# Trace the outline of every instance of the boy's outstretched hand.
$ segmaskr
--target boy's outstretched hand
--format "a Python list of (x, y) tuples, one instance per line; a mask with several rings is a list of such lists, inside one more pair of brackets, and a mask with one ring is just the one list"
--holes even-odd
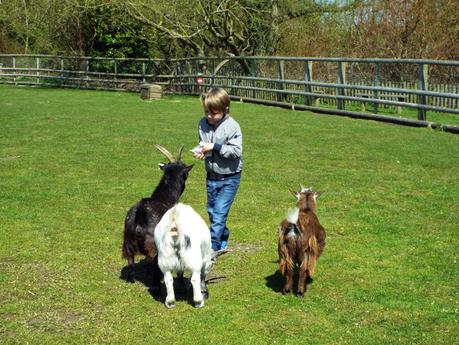
[(205, 158), (205, 157), (204, 153), (200, 152), (193, 152), (193, 157), (194, 157), (200, 160), (204, 160)]
[(213, 150), (214, 144), (212, 143), (205, 143), (201, 142), (200, 145), (191, 150), (192, 154), (193, 152), (193, 157), (194, 157), (200, 160), (204, 160), (205, 158), (205, 154)]

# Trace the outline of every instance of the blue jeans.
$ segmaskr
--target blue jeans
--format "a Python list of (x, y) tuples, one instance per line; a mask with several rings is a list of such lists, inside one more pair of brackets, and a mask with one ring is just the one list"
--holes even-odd
[(226, 225), (226, 223), (230, 208), (235, 198), (240, 182), (240, 174), (239, 176), (227, 178), (223, 180), (214, 180), (208, 179), (206, 180), (207, 194), (207, 209), (211, 225), (210, 226), (212, 245), (212, 249), (216, 251), (221, 249), (221, 241), (227, 241), (230, 234), (230, 232)]

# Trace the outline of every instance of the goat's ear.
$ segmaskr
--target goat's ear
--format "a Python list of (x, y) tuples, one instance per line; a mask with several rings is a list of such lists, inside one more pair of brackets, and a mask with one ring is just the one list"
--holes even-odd
[(187, 172), (191, 171), (192, 167), (193, 169), (194, 164), (193, 164), (186, 166), (186, 168)]
[(315, 197), (318, 198), (324, 193), (322, 192), (313, 192), (315, 193)]
[(158, 163), (159, 168), (162, 170), (164, 170), (164, 167), (167, 165), (164, 163)]

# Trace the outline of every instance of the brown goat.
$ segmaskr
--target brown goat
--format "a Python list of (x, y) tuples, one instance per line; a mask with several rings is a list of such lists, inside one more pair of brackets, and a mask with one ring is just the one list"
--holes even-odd
[(300, 191), (296, 192), (291, 190), (291, 192), (297, 199), (297, 208), (290, 210), (287, 218), (283, 220), (279, 227), (278, 251), (280, 263), (280, 272), (285, 277), (285, 282), (282, 293), (287, 294), (292, 292), (294, 267), (296, 263), (299, 268), (299, 273), (297, 295), (302, 298), (306, 290), (306, 283), (311, 279), (314, 274), (317, 260), (322, 253), (325, 245), (325, 230), (321, 225), (315, 213), (316, 209), (316, 200), (320, 194), (314, 191), (310, 188), (304, 188), (301, 186)]

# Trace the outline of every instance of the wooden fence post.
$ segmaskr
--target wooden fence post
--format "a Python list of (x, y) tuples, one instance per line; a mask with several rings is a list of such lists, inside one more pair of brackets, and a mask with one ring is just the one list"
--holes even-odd
[(13, 71), (13, 80), (15, 84), (16, 85), (17, 85), (16, 74), (16, 58), (14, 55), (12, 59)]
[[(305, 71), (305, 82), (310, 83), (308, 82), (312, 82), (313, 76), (312, 65), (312, 61), (305, 61), (304, 67)], [(313, 102), (313, 97), (309, 95), (306, 95), (304, 99), (304, 104), (307, 105), (311, 106)], [(311, 93), (312, 89), (311, 85), (307, 84), (305, 84), (305, 92)]]
[(146, 67), (145, 62), (142, 62), (142, 83), (145, 83), (146, 81), (146, 76), (145, 78), (146, 71)]
[[(377, 63), (375, 65), (375, 78), (374, 83), (376, 87), (379, 87), (381, 83), (381, 76), (380, 65), (381, 64)], [(374, 102), (374, 113), (377, 114), (378, 112), (379, 103), (378, 102)], [(374, 97), (375, 99), (379, 99), (379, 94), (378, 90), (374, 90)]]
[[(278, 60), (278, 79), (280, 80), (284, 80), (284, 61), (282, 60)], [(277, 101), (282, 102), (285, 100), (285, 94), (281, 93), (277, 93)], [(279, 82), (278, 85), (278, 90), (284, 90), (284, 87), (283, 82)]]
[(60, 85), (63, 86), (64, 82), (64, 60), (61, 56), (60, 58)]
[[(255, 59), (252, 59), (251, 67), (252, 71), (251, 72), (252, 77), (256, 78), (257, 76), (257, 64)], [(254, 89), (252, 92), (252, 98), (256, 98), (257, 96), (256, 92)], [(252, 87), (256, 87), (256, 81), (254, 80), (252, 80), (251, 85), (252, 83)]]
[(40, 83), (40, 71), (39, 73), (40, 65), (40, 59), (38, 56), (36, 59), (36, 73), (37, 77), (36, 82), (38, 86)]
[(192, 67), (190, 61), (186, 60), (187, 69), (186, 73), (187, 71), (188, 76), (187, 81), (188, 79), (187, 91), (188, 93), (192, 93), (192, 85), (191, 87), (192, 82), (192, 78), (190, 76), (192, 73)]
[[(426, 91), (427, 90), (428, 82), (428, 65), (422, 64), (423, 63), (419, 64), (418, 79), (418, 90)], [(427, 111), (424, 109), (418, 108), (418, 120), (426, 121), (426, 115)], [(418, 105), (426, 105), (426, 96), (424, 95), (418, 95), (417, 99), (418, 101)]]
[(179, 75), (181, 75), (181, 70), (180, 61), (176, 61), (175, 64), (175, 78), (172, 78), (172, 81), (175, 91), (179, 92), (183, 92), (183, 86), (176, 85), (182, 83), (181, 78), (179, 78)]
[(87, 59), (85, 60), (86, 64), (86, 72), (85, 76), (86, 82), (86, 88), (89, 88), (89, 81), (88, 83), (89, 77), (89, 69), (90, 71), (89, 59)]
[(118, 80), (117, 76), (118, 72), (117, 66), (117, 62), (116, 58), (113, 59), (114, 67), (114, 83), (116, 89), (117, 87), (117, 78)]
[[(338, 61), (338, 83), (341, 84), (346, 84), (346, 69), (347, 63), (342, 61)], [(337, 99), (337, 109), (342, 110), (346, 109), (345, 108), (345, 100), (341, 99)], [(345, 95), (345, 89), (343, 88), (338, 88), (338, 95), (343, 96)]]
[(193, 75), (194, 83), (195, 85), (194, 92), (199, 95), (200, 91), (200, 87), (197, 83), (197, 76), (199, 72), (199, 60), (196, 59), (195, 61)]
[(213, 59), (211, 60), (210, 61), (210, 71), (211, 75), (210, 82), (210, 86), (211, 88), (214, 87), (214, 78), (215, 64), (215, 60)]

